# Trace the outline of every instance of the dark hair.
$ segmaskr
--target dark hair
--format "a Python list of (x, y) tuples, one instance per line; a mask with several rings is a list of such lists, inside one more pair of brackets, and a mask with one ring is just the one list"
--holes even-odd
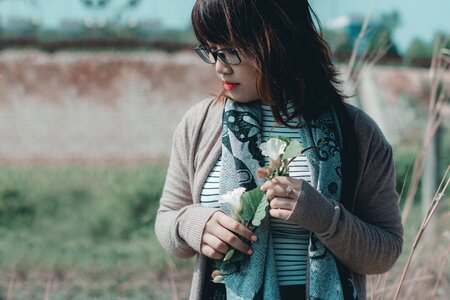
[[(298, 116), (311, 117), (315, 116), (328, 107), (331, 102), (335, 100), (341, 101), (344, 97), (337, 87), (340, 83), (337, 77), (338, 73), (331, 61), (331, 53), (327, 44), (316, 27), (312, 17), (317, 18), (307, 0), (197, 0), (192, 11), (192, 21), (194, 32), (199, 42), (205, 46), (209, 43), (220, 45), (227, 45), (237, 48), (257, 70), (257, 91), (261, 98), (271, 106), (276, 120), (287, 126), (287, 121)], [(292, 115), (288, 115), (286, 104), (287, 100), (293, 100), (295, 111)], [(218, 96), (218, 100), (223, 100), (225, 94), (223, 90)], [(286, 121), (281, 115), (289, 116)]]

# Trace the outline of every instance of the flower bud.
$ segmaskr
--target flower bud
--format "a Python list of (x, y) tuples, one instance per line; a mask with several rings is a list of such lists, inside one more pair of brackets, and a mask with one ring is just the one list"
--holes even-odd
[(263, 168), (259, 168), (257, 171), (257, 176), (260, 178), (264, 178), (268, 176), (269, 174), (267, 170)]
[(224, 278), (222, 275), (219, 275), (215, 277), (214, 276), (213, 281), (215, 283), (222, 283)]

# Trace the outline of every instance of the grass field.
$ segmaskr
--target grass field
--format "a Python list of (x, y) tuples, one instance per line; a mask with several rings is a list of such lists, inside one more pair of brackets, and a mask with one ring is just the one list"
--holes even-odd
[(157, 293), (156, 299), (164, 299), (164, 291), (160, 288), (170, 282), (168, 271), (191, 264), (191, 261), (182, 261), (169, 257), (162, 249), (156, 239), (153, 225), (166, 171), (167, 165), (163, 163), (138, 166), (112, 166), (98, 167), (76, 166), (45, 166), (19, 167), (3, 166), (0, 171), (0, 299), (41, 299), (51, 282), (51, 288), (48, 292), (52, 299), (88, 299), (92, 298), (113, 299), (120, 297), (135, 299), (149, 299)]
[[(167, 163), (150, 163), (145, 165), (91, 166), (0, 166), (0, 299), (187, 299), (193, 260), (181, 260), (171, 257), (159, 246), (154, 233), (154, 221), (166, 173)], [(420, 224), (420, 213), (416, 207), (409, 222), (405, 228), (405, 251), (396, 266), (391, 272), (384, 288), (394, 285), (403, 267), (413, 240)], [(440, 234), (446, 230), (440, 230), (429, 245), (439, 250), (435, 255), (441, 257), (445, 251), (446, 239)], [(413, 274), (423, 269), (423, 265), (432, 265), (425, 255), (427, 247), (414, 262)], [(397, 167), (399, 176), (405, 176), (403, 170), (410, 156), (398, 153)], [(435, 282), (438, 273), (437, 269), (427, 272)], [(444, 204), (444, 217), (449, 210), (448, 204)], [(397, 182), (402, 182), (403, 178), (397, 178)]]

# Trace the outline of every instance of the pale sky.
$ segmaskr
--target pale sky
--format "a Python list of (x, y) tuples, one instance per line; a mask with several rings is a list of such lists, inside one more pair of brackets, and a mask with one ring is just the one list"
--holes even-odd
[[(419, 37), (429, 42), (434, 34), (438, 30), (450, 33), (450, 0), (377, 0), (310, 0), (311, 3), (323, 25), (332, 19), (347, 14), (355, 14), (366, 15), (373, 5), (373, 15), (399, 10), (401, 17), (401, 24), (394, 37), (400, 49), (405, 50), (413, 37)], [(112, 0), (108, 10), (86, 10), (81, 4), (81, 0), (0, 0), (0, 18), (4, 20), (12, 16), (33, 16), (39, 18), (44, 26), (48, 28), (56, 28), (62, 19), (111, 18), (119, 11), (125, 0)], [(139, 7), (129, 11), (123, 15), (143, 19), (159, 19), (165, 27), (176, 28), (184, 28), (190, 25), (190, 11), (195, 0), (144, 0)], [(38, 8), (26, 4), (27, 1), (34, 1), (39, 3)]]

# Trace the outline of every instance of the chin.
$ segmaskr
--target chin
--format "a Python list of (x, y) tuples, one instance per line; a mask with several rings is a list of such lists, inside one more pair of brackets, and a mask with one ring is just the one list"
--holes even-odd
[(234, 97), (231, 95), (227, 95), (228, 98), (233, 101), (239, 103), (248, 103), (256, 100), (259, 98), (250, 98)]

